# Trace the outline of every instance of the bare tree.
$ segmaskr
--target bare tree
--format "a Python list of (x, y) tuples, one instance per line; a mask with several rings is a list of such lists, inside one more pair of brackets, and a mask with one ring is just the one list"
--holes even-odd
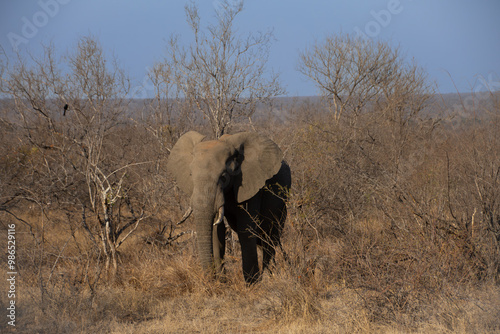
[[(405, 64), (402, 59), (398, 48), (393, 48), (387, 43), (379, 41), (364, 40), (347, 34), (328, 36), (323, 42), (317, 42), (310, 48), (300, 54), (298, 70), (315, 82), (321, 93), (326, 99), (336, 121), (347, 111), (352, 115), (357, 115), (370, 102), (383, 98), (388, 102), (397, 94), (401, 95), (404, 91), (407, 97), (414, 97), (426, 93), (425, 76), (419, 66)], [(398, 99), (402, 102), (409, 100), (405, 99)], [(401, 83), (405, 87), (400, 87)]]
[(146, 216), (144, 205), (131, 197), (135, 186), (131, 180), (132, 167), (145, 163), (122, 153), (127, 150), (126, 144), (120, 147), (117, 141), (121, 140), (120, 129), (126, 122), (125, 113), (128, 101), (129, 82), (127, 77), (114, 60), (110, 65), (99, 42), (94, 37), (84, 37), (79, 41), (75, 52), (63, 59), (67, 62), (62, 66), (56, 59), (53, 47), (45, 47), (42, 57), (32, 57), (28, 61), (19, 57), (17, 64), (9, 67), (2, 83), (2, 91), (13, 99), (17, 119), (16, 126), (23, 130), (26, 144), (30, 148), (30, 158), (37, 162), (28, 166), (32, 175), (38, 175), (36, 182), (27, 187), (21, 186), (20, 197), (41, 203), (57, 202), (62, 206), (71, 206), (71, 212), (78, 207), (82, 210), (81, 226), (89, 233), (89, 237), (105, 256), (105, 265), (111, 277), (115, 276), (118, 267), (117, 250)]
[(147, 75), (148, 84), (154, 95), (149, 99), (145, 99), (141, 122), (146, 128), (156, 139), (161, 148), (164, 153), (168, 152), (173, 144), (178, 138), (184, 129), (188, 128), (193, 122), (193, 118), (189, 115), (186, 101), (180, 97), (179, 87), (176, 84), (174, 73), (171, 64), (164, 62), (159, 62), (149, 69)]
[(154, 130), (150, 128), (156, 138), (161, 142), (163, 142), (161, 138), (165, 137), (164, 131), (169, 132), (172, 130), (172, 110), (174, 107), (173, 103), (178, 96), (175, 94), (174, 89), (172, 70), (168, 63), (157, 63), (147, 73), (149, 81), (151, 82), (154, 92), (154, 97), (150, 100), (148, 114), (153, 115), (153, 120), (154, 124), (159, 124), (160, 128)]
[(269, 48), (273, 38), (272, 32), (250, 34), (244, 38), (237, 35), (234, 26), (235, 17), (243, 10), (243, 1), (225, 1), (221, 2), (219, 8), (216, 12), (216, 24), (208, 26), (205, 32), (200, 25), (200, 18), (197, 6), (192, 3), (185, 7), (188, 22), (194, 35), (194, 42), (186, 48), (181, 47), (177, 37), (171, 37), (169, 48), (170, 63), (175, 72), (177, 84), (187, 100), (207, 117), (215, 137), (221, 137), (235, 118), (244, 116), (248, 117), (252, 115), (258, 103), (267, 102), (270, 98), (285, 93), (279, 83), (277, 74), (266, 75), (266, 66), (269, 52)]

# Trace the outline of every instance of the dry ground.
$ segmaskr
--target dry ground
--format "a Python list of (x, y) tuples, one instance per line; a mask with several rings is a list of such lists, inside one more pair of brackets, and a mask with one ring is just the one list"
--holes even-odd
[[(361, 267), (362, 258), (375, 255), (338, 238), (307, 239), (297, 231), (295, 217), (291, 215), (285, 235), (284, 247), (291, 259), (287, 262), (279, 253), (273, 273), (267, 273), (259, 284), (249, 287), (244, 284), (240, 270), (240, 262), (237, 248), (231, 251), (227, 260), (227, 282), (217, 282), (209, 279), (200, 271), (194, 252), (194, 236), (188, 233), (172, 246), (157, 247), (143, 241), (155, 231), (151, 228), (144, 228), (121, 252), (121, 266), (115, 283), (105, 282), (103, 272), (95, 285), (98, 268), (91, 254), (80, 251), (85, 239), (77, 233), (74, 238), (64, 229), (54, 233), (57, 226), (46, 225), (45, 256), (42, 260), (34, 246), (32, 237), (22, 224), (17, 223), (19, 271), (16, 329), (6, 328), (6, 321), (2, 320), (2, 332), (31, 333), (291, 333), (487, 333), (500, 332), (500, 287), (492, 283), (473, 284), (467, 281), (418, 282), (404, 275), (393, 281), (382, 283), (374, 282), (368, 271), (359, 274), (367, 284), (361, 284), (346, 275), (354, 275), (354, 271), (345, 267), (354, 264), (347, 257), (358, 252), (367, 252), (356, 260)], [(376, 240), (383, 230), (383, 225), (363, 222), (358, 227), (366, 236), (363, 242), (382, 252), (388, 251)], [(6, 294), (1, 294), (1, 310), (6, 308)], [(6, 279), (0, 282), (0, 291), (7, 291)], [(432, 280), (421, 273), (420, 280)], [(63, 254), (53, 252), (64, 248)], [(373, 273), (379, 271), (373, 263)], [(2, 230), (2, 244), (6, 234)], [(1, 220), (9, 221), (5, 214)]]

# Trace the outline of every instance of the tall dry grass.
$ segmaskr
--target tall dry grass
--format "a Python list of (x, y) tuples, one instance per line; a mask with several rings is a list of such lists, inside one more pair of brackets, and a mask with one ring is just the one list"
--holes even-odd
[[(292, 198), (291, 211), (283, 242), (287, 258), (279, 253), (271, 273), (267, 273), (259, 284), (248, 288), (243, 282), (237, 248), (228, 256), (226, 283), (207, 278), (197, 263), (192, 236), (186, 235), (173, 245), (162, 247), (145, 244), (144, 237), (155, 230), (144, 228), (142, 235), (136, 235), (121, 255), (122, 265), (116, 282), (110, 285), (103, 278), (91, 289), (98, 273), (92, 267), (97, 266), (98, 256), (82, 255), (74, 245), (67, 245), (54, 270), (55, 254), (48, 251), (42, 265), (25, 263), (20, 270), (17, 332), (34, 333), (213, 333), (217, 332), (314, 333), (376, 332), (385, 333), (429, 332), (476, 333), (494, 332), (500, 330), (500, 289), (493, 282), (481, 282), (463, 274), (464, 262), (455, 245), (423, 243), (422, 236), (413, 236), (413, 243), (400, 241), (391, 236), (391, 226), (380, 221), (359, 221), (344, 237), (318, 236), (307, 220)], [(68, 232), (46, 231), (46, 249), (61, 249), (67, 241)], [(28, 234), (20, 234), (20, 245), (28, 244), (32, 237)], [(42, 297), (39, 275), (45, 277)], [(47, 277), (53, 269), (52, 278), (48, 282)], [(4, 291), (5, 281), (0, 288)]]

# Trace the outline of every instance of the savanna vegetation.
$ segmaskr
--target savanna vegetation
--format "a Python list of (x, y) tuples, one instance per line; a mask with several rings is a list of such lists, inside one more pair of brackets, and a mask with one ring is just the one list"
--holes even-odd
[[(333, 333), (370, 332), (393, 333), (481, 333), (500, 332), (500, 97), (497, 92), (455, 95), (455, 100), (435, 94), (424, 71), (388, 43), (359, 40), (345, 34), (330, 36), (298, 54), (298, 71), (317, 84), (321, 97), (279, 98), (284, 91), (276, 74), (267, 76), (266, 58), (272, 35), (258, 34), (241, 39), (232, 29), (233, 20), (243, 7), (227, 3), (217, 13), (217, 23), (203, 32), (195, 5), (185, 8), (196, 38), (192, 45), (183, 48), (177, 37), (170, 39), (170, 53), (147, 74), (153, 88), (148, 99), (132, 99), (130, 81), (118, 61), (108, 57), (98, 40), (90, 35), (79, 40), (73, 51), (59, 59), (54, 46), (46, 46), (40, 55), (21, 56), (2, 63), (0, 137), (0, 214), (1, 244), (6, 246), (8, 225), (15, 224), (17, 282), (16, 325), (13, 329), (2, 315), (1, 328), (21, 333)], [(192, 128), (214, 138), (228, 132), (259, 131), (278, 143), (292, 169), (292, 184), (282, 248), (271, 271), (257, 284), (248, 287), (242, 278), (238, 243), (234, 233), (227, 234), (226, 280), (221, 282), (206, 275), (197, 262), (194, 227), (189, 218), (179, 226), (189, 201), (178, 189), (165, 168), (171, 148), (179, 136)], [(8, 281), (1, 280), (0, 309), (8, 308)], [(7, 268), (5, 246), (0, 267)]]

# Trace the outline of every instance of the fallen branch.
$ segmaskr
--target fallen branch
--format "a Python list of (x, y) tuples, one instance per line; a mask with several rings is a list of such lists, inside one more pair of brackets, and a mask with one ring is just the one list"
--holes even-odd
[(176, 225), (180, 225), (186, 221), (192, 213), (193, 211), (191, 207), (189, 207), (186, 212), (181, 219)]

